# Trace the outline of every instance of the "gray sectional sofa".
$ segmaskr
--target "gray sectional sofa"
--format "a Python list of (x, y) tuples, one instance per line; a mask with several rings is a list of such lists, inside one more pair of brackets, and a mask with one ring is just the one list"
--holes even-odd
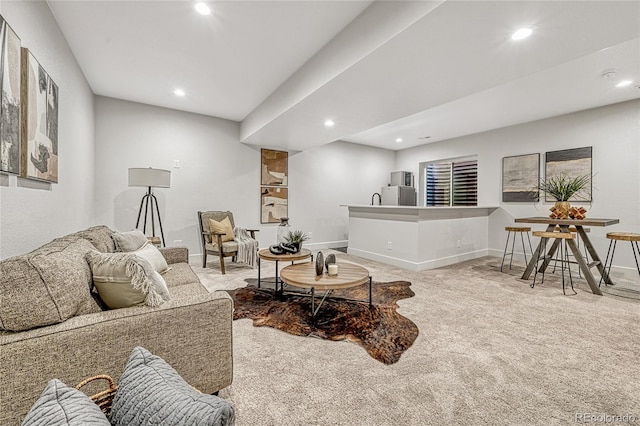
[(112, 252), (116, 249), (111, 236), (115, 232), (105, 226), (98, 226), (59, 238), (27, 254), (0, 261), (0, 425), (19, 425), (50, 379), (57, 378), (71, 387), (90, 376), (108, 374), (118, 381), (133, 347), (140, 346), (161, 357), (174, 367), (189, 384), (205, 393), (212, 393), (230, 385), (232, 381), (232, 301), (226, 292), (209, 293), (202, 285), (188, 264), (187, 248), (168, 248), (160, 250), (171, 267), (163, 276), (170, 290), (171, 300), (157, 307), (139, 306), (113, 310), (102, 310), (97, 296), (90, 294), (91, 270), (84, 257), (88, 251)]

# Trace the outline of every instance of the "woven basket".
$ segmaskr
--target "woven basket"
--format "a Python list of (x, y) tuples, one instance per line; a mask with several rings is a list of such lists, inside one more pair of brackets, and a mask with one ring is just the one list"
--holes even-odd
[(109, 388), (94, 395), (90, 396), (90, 399), (95, 402), (105, 415), (109, 415), (114, 397), (117, 389), (113, 379), (108, 375), (95, 375), (97, 376), (90, 377), (84, 380), (77, 385), (76, 389), (80, 390), (84, 386), (93, 381), (103, 379), (108, 381), (109, 385)]

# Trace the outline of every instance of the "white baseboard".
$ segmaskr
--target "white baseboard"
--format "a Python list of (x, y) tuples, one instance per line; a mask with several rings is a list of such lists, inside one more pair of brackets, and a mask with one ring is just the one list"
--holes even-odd
[(445, 257), (418, 262), (410, 261), (403, 259), (358, 249), (348, 248), (348, 253), (353, 255), (406, 269), (413, 271), (421, 271), (445, 266), (489, 255), (486, 249), (457, 254), (453, 256)]
[[(316, 243), (310, 243), (304, 242), (303, 247), (308, 249), (314, 251), (325, 249), (329, 249), (345, 247), (348, 245), (348, 240), (341, 240), (337, 241), (333, 241)], [(198, 253), (194, 254), (189, 254), (189, 261), (190, 263), (202, 261), (202, 253)], [(259, 247), (260, 250), (264, 249), (268, 249), (268, 247)], [(215, 257), (215, 255), (207, 255), (211, 256)]]

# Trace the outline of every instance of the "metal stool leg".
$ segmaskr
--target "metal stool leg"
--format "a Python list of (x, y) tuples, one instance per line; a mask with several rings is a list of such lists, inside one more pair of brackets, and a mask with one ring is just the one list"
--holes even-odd
[(514, 252), (516, 236), (515, 232), (514, 232), (512, 240), (511, 254), (510, 257), (509, 269), (512, 269), (512, 263)]
[(566, 295), (565, 288), (564, 265), (565, 261), (567, 266), (569, 275), (569, 280), (571, 287), (572, 290), (574, 294), (577, 294), (573, 286), (573, 282), (571, 272), (571, 268), (569, 260), (568, 245), (565, 239), (561, 245), (561, 247), (564, 246), (564, 257), (562, 265), (563, 272), (562, 273), (563, 290), (563, 294)]
[[(602, 274), (599, 282), (598, 285), (600, 287), (604, 277), (606, 276), (609, 277), (609, 275), (613, 260), (613, 254), (614, 254), (617, 241), (615, 240), (611, 240), (610, 243), (607, 253), (603, 269), (604, 273), (605, 274)], [(607, 286), (608, 285), (606, 281), (605, 282), (605, 286)], [(611, 252), (611, 256), (610, 258), (610, 254)], [(608, 269), (607, 271), (607, 267), (608, 265)]]
[(528, 263), (527, 257), (526, 250), (524, 242), (524, 237), (523, 233), (520, 233), (521, 237), (521, 239), (523, 250), (524, 257), (525, 261), (525, 265), (529, 264)]
[(504, 263), (507, 253), (508, 246), (510, 235), (511, 237), (511, 231), (508, 232), (508, 233), (504, 251), (500, 269), (500, 272), (504, 271), (503, 270)]
[[(536, 281), (537, 275), (539, 270), (538, 265), (541, 259), (544, 261), (546, 257), (546, 239), (542, 237), (541, 244), (541, 250), (537, 260), (536, 259), (536, 264), (533, 282), (531, 283), (530, 288), (534, 288)], [(544, 283), (544, 276), (545, 272), (543, 269), (542, 274), (542, 279), (541, 283)]]
[[(640, 264), (638, 258), (639, 256), (640, 258), (640, 246), (638, 242), (636, 240), (634, 246), (634, 241), (631, 241), (632, 250), (634, 255), (634, 257), (639, 275), (640, 273)], [(637, 255), (636, 253), (637, 250)]]

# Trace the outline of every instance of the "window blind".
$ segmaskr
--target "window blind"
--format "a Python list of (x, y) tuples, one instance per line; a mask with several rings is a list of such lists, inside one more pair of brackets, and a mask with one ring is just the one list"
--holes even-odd
[(477, 205), (477, 160), (466, 160), (466, 161), (432, 163), (426, 165), (425, 175), (426, 177), (426, 188), (425, 201), (426, 206), (473, 206)]

